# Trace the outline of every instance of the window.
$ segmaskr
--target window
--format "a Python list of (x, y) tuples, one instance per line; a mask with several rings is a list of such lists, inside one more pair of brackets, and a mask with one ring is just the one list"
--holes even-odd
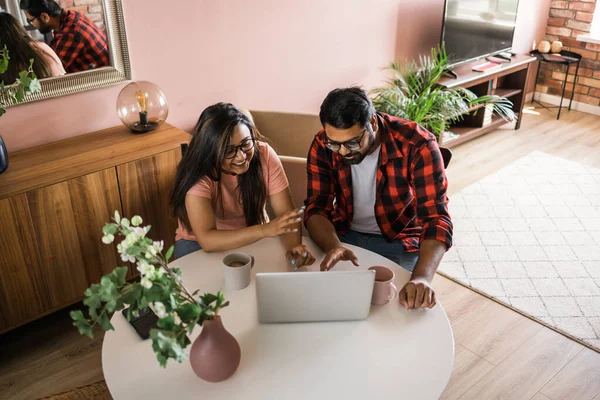
[(577, 40), (589, 42), (596, 43), (600, 44), (600, 2), (597, 2), (591, 27), (590, 33), (585, 35), (578, 35)]

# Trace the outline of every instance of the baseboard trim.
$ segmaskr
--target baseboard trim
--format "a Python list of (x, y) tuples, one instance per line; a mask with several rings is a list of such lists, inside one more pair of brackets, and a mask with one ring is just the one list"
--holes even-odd
[[(575, 110), (595, 115), (600, 115), (600, 106), (596, 106), (576, 101), (573, 100), (572, 109)], [(552, 95), (536, 92), (535, 95), (535, 100), (557, 106), (560, 104), (560, 96)], [(563, 103), (563, 111), (568, 110), (569, 98), (565, 96)], [(526, 95), (526, 101), (531, 103), (532, 95)]]

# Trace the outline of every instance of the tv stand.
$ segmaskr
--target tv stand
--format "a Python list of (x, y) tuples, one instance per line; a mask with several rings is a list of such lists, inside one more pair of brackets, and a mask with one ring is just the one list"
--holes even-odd
[[(471, 91), (478, 96), (499, 96), (508, 98), (513, 104), (513, 110), (517, 117), (515, 129), (519, 129), (528, 85), (529, 67), (537, 58), (526, 55), (516, 55), (510, 63), (502, 63), (500, 67), (491, 71), (479, 72), (471, 70), (474, 66), (480, 64), (481, 60), (475, 61), (457, 66), (454, 72), (458, 78), (442, 77), (437, 84), (449, 88), (462, 87)], [(458, 136), (439, 137), (438, 142), (441, 146), (450, 148), (497, 129), (508, 122), (497, 115), (491, 115), (485, 104), (478, 104), (469, 108), (463, 115), (463, 120), (447, 127), (446, 130)]]
[(457, 73), (450, 69), (448, 69), (444, 71), (444, 75), (447, 75), (455, 79), (458, 79), (459, 77)]

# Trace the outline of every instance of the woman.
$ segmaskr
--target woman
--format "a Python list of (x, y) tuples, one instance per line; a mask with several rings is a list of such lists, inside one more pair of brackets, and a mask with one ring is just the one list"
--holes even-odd
[[(281, 236), (287, 252), (286, 257), (294, 268), (314, 263), (314, 258), (302, 243), (300, 223), (304, 208), (294, 209), (284, 170), (274, 150), (265, 142), (248, 117), (229, 103), (219, 103), (204, 109), (195, 128), (193, 137), (178, 167), (171, 202), (175, 216), (180, 220), (176, 235), (175, 259), (203, 248), (206, 252), (230, 250), (248, 245), (266, 237)], [(265, 209), (267, 198), (277, 218), (269, 222)]]
[(28, 69), (30, 65), (30, 60), (33, 60), (33, 70), (37, 78), (40, 79), (56, 76), (64, 75), (65, 71), (60, 60), (56, 54), (46, 43), (33, 41), (18, 20), (10, 14), (5, 12), (0, 12), (0, 50), (6, 46), (10, 59), (7, 70), (2, 74), (0, 74), (0, 79), (7, 85), (13, 84), (19, 77), (19, 72)]

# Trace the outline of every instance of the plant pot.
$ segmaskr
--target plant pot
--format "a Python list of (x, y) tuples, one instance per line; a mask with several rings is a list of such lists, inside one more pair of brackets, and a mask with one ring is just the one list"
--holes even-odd
[(8, 167), (8, 154), (5, 143), (4, 142), (2, 138), (2, 136), (0, 136), (0, 173), (3, 173)]
[(198, 377), (206, 381), (213, 382), (219, 382), (227, 379), (234, 374), (238, 367), (241, 359), (241, 350), (237, 341), (224, 327), (222, 323), (221, 317), (217, 316), (214, 320), (208, 320), (203, 322), (201, 334), (194, 342), (191, 349), (189, 358), (192, 368)]

